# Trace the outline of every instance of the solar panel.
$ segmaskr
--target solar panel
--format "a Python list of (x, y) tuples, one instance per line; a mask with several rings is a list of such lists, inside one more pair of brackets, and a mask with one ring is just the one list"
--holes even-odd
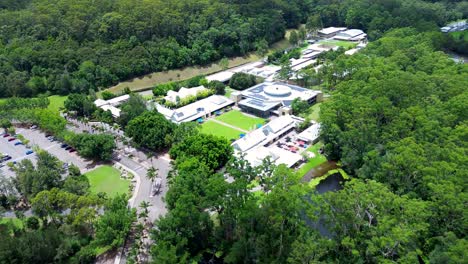
[(261, 107), (264, 107), (265, 105), (262, 101), (256, 100), (251, 100), (247, 102), (247, 103)]

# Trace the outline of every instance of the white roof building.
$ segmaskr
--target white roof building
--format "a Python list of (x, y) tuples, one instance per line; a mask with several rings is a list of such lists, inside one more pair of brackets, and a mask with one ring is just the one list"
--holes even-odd
[(339, 33), (332, 38), (338, 40), (351, 41), (359, 41), (363, 40), (367, 38), (367, 34), (365, 34), (362, 30), (356, 29), (350, 29)]
[(313, 123), (311, 126), (299, 134), (298, 133), (297, 138), (306, 142), (314, 142), (318, 140), (320, 133), (320, 124), (318, 123)]
[(199, 87), (187, 88), (183, 87), (179, 89), (180, 90), (176, 92), (176, 91), (171, 90), (167, 92), (167, 96), (164, 97), (165, 100), (168, 101), (175, 103), (177, 102), (177, 96), (179, 99), (183, 99), (186, 98), (190, 96), (195, 96), (200, 92), (208, 90), (203, 86), (197, 86)]
[(104, 109), (102, 110), (107, 111), (109, 110), (115, 118), (120, 117), (120, 112), (122, 111), (118, 108), (114, 106), (107, 104), (108, 105), (104, 105), (99, 108)]
[(260, 146), (255, 148), (250, 151), (246, 152), (244, 159), (249, 162), (251, 166), (255, 167), (261, 165), (264, 159), (269, 157), (271, 161), (275, 163), (275, 165), (285, 164), (287, 167), (291, 167), (303, 159), (301, 155), (296, 153), (291, 152), (287, 150), (276, 147), (277, 146), (267, 147)]
[(235, 151), (235, 155), (240, 156), (244, 153), (244, 159), (248, 161), (253, 166), (257, 166), (261, 165), (263, 160), (268, 157), (277, 165), (284, 164), (289, 167), (291, 167), (301, 160), (302, 155), (273, 146), (265, 147), (295, 128), (297, 121), (291, 115), (286, 115), (274, 119), (264, 126), (253, 131), (242, 138), (235, 141), (232, 145)]
[(263, 146), (280, 136), (284, 133), (292, 129), (296, 126), (296, 122), (290, 115), (285, 115), (274, 119), (264, 126), (253, 131), (242, 138), (239, 139), (232, 144), (234, 149), (241, 152), (245, 152), (250, 150), (257, 146)]
[(328, 28), (324, 28), (318, 31), (318, 34), (324, 36), (328, 36), (338, 34), (338, 33), (346, 30), (348, 28), (344, 27), (326, 27)]
[(100, 107), (109, 103), (105, 100), (101, 99), (98, 99), (94, 101), (94, 104), (98, 107)]
[(120, 115), (121, 110), (116, 107), (117, 106), (118, 106), (129, 99), (130, 97), (128, 94), (113, 98), (109, 100), (98, 99), (94, 101), (94, 104), (105, 111), (111, 111), (112, 115), (115, 117), (119, 117)]
[(360, 49), (354, 48), (346, 51), (345, 52), (344, 54), (347, 55), (352, 55), (358, 52), (359, 50)]
[(207, 76), (206, 78), (209, 82), (214, 81), (219, 81), (224, 83), (230, 80), (234, 74), (234, 72), (230, 71), (223, 71)]
[(178, 123), (194, 121), (200, 118), (204, 118), (219, 110), (231, 105), (235, 102), (223, 96), (217, 95), (213, 95), (193, 103), (174, 110), (172, 110), (158, 104), (156, 106), (157, 111), (164, 115), (167, 119), (175, 123)]
[(127, 94), (113, 98), (109, 100), (107, 100), (107, 103), (113, 106), (117, 106), (128, 100), (130, 97), (130, 95)]

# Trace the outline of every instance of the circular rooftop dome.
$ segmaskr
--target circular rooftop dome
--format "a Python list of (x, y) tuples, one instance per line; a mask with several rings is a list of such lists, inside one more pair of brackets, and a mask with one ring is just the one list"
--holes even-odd
[(287, 87), (289, 86), (281, 85), (269, 85), (264, 88), (264, 92), (268, 95), (278, 97), (286, 97), (290, 95), (291, 93), (291, 88)]

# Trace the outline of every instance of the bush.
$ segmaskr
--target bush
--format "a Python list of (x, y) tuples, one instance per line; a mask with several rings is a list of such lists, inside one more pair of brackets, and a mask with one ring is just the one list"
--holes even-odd
[(105, 100), (109, 100), (117, 96), (115, 95), (111, 92), (107, 91), (103, 91), (101, 94), (102, 99)]
[(238, 72), (233, 75), (229, 83), (229, 86), (234, 89), (239, 90), (243, 90), (253, 86), (256, 84), (256, 77), (252, 75), (240, 72)]
[(211, 81), (208, 85), (209, 88), (213, 90), (215, 94), (220, 95), (224, 95), (226, 93), (225, 88), (226, 87), (225, 84), (219, 81)]

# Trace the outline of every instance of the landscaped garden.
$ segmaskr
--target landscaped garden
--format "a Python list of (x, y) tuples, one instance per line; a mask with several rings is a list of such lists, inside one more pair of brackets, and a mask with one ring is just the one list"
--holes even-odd
[(201, 125), (201, 132), (207, 134), (211, 134), (217, 136), (223, 137), (229, 140), (234, 139), (238, 139), (239, 137), (243, 132), (239, 130), (234, 129), (230, 127), (228, 127), (211, 120), (207, 120), (206, 122)]
[(119, 170), (111, 166), (105, 165), (84, 174), (88, 179), (90, 184), (90, 188), (91, 192), (96, 193), (102, 192), (106, 193), (109, 197), (113, 197), (119, 194), (124, 194), (128, 193), (130, 182), (129, 180), (122, 179), (120, 176), (121, 174)]
[(259, 124), (261, 125), (265, 124), (266, 120), (261, 118), (250, 116), (247, 115), (237, 110), (233, 110), (216, 117), (215, 119), (228, 124), (248, 131), (256, 129)]

